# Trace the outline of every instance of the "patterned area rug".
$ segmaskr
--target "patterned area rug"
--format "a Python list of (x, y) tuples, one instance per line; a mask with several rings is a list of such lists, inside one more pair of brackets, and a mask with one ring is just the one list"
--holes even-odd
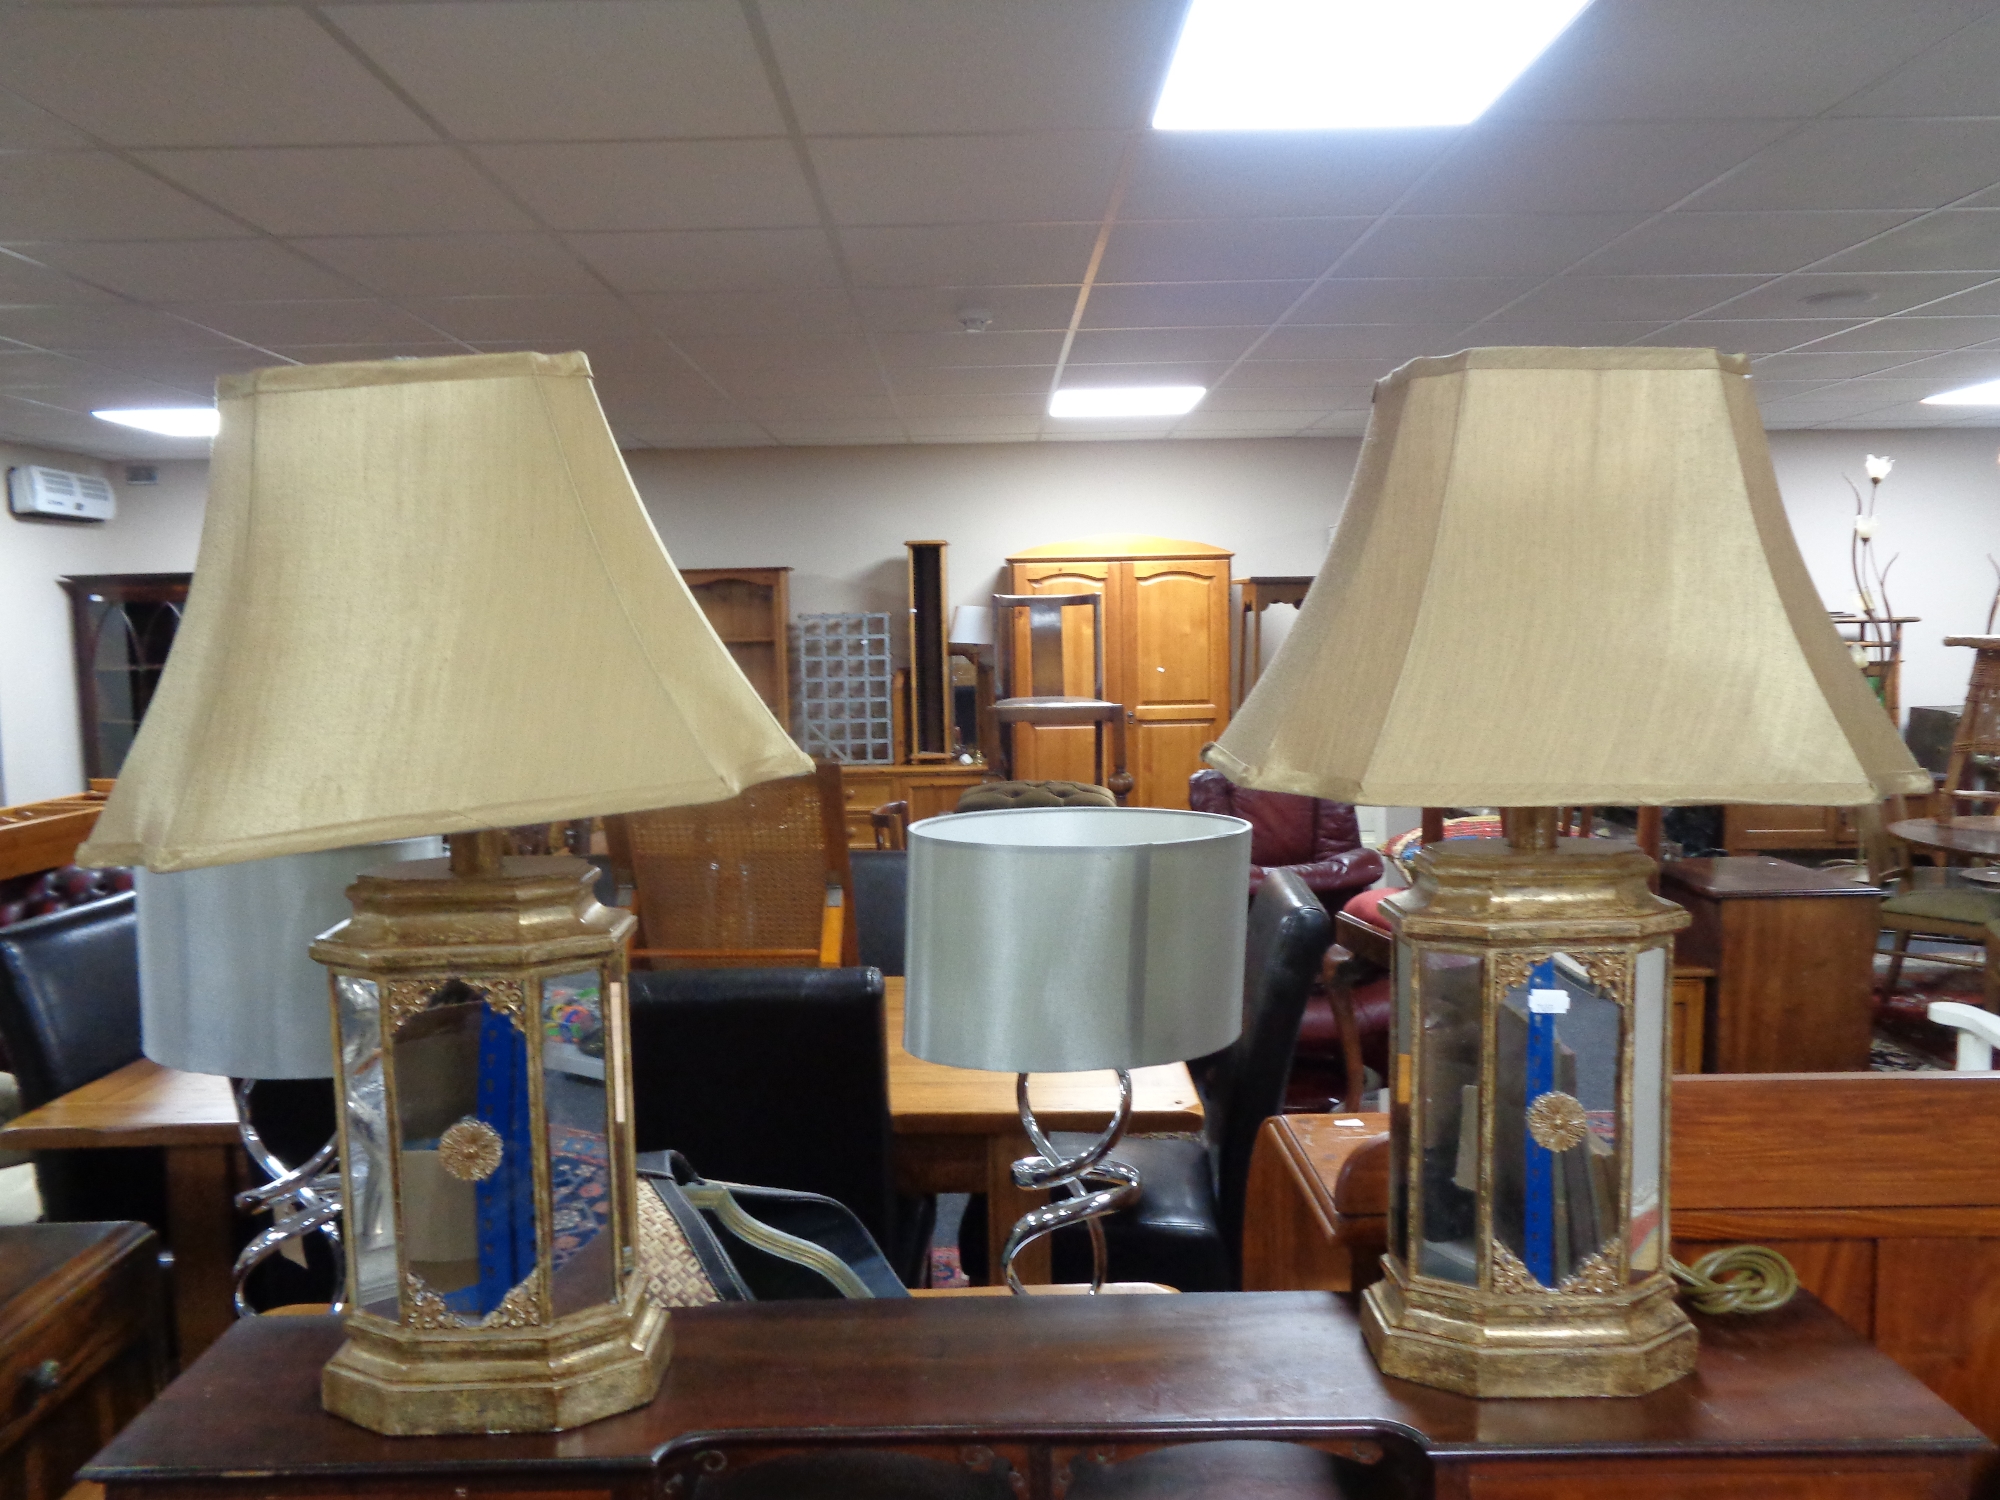
[(1878, 954), (1875, 961), (1875, 1035), (1871, 1053), (1871, 1069), (1878, 1071), (1950, 1070), (1954, 1061), (1956, 1031), (1930, 1022), (1926, 1009), (1933, 1001), (1956, 1001), (1977, 1006), (1983, 1003), (1983, 976), (1978, 969), (1941, 963), (1914, 956), (1906, 960), (1894, 994), (1885, 994), (1888, 965), (1887, 954)]

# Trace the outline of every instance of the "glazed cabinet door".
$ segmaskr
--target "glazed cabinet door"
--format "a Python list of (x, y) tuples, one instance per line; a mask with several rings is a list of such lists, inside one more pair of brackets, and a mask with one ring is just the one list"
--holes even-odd
[[(1095, 727), (1039, 728), (1018, 724), (1012, 728), (1013, 775), (1019, 780), (1068, 780), (1086, 783), (1097, 782)], [(1105, 594), (1107, 698), (1119, 698), (1113, 660), (1119, 633), (1114, 623), (1113, 571), (1122, 566), (1102, 561), (1014, 564), (1012, 590), (1015, 594), (1055, 594), (1097, 592)], [(1085, 608), (1063, 611), (1064, 694), (1088, 697), (1095, 693), (1095, 643), (1091, 613)], [(1025, 696), (1031, 694), (1028, 622), (1025, 612), (1015, 612), (1011, 656), (1016, 681), (1000, 686), (1001, 696)]]
[(1112, 690), (1128, 707), (1128, 759), (1136, 781), (1129, 803), (1141, 806), (1186, 808), (1189, 776), (1200, 767), (1199, 750), (1223, 731), (1229, 717), (1229, 567), (1227, 559), (1161, 559), (1119, 563), (1119, 610), (1110, 633), (1119, 660)]

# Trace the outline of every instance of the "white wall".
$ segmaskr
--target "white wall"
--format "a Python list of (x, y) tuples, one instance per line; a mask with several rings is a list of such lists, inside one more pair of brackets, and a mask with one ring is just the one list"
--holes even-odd
[(1854, 591), (1849, 555), (1854, 499), (1845, 479), (1867, 491), (1864, 459), (1873, 452), (1896, 460), (1878, 498), (1875, 549), (1884, 561), (1898, 557), (1888, 575), (1887, 597), (1897, 613), (1922, 617), (1906, 630), (1901, 699), (1904, 707), (1962, 703), (1973, 652), (1941, 645), (1945, 635), (1982, 634), (1999, 579), (1989, 557), (2000, 558), (2000, 467), (1995, 464), (2000, 432), (1992, 429), (1857, 432), (1782, 431), (1769, 436), (1782, 496), (1809, 569), (1829, 607), (1847, 608)]
[[(791, 565), (794, 612), (903, 608), (903, 540), (946, 538), (953, 602), (975, 603), (992, 590), (1005, 556), (1026, 546), (1130, 530), (1203, 541), (1235, 550), (1236, 575), (1315, 573), (1358, 454), (1358, 439), (1311, 439), (669, 451), (628, 454), (634, 477), (668, 548), (681, 566)], [(1890, 577), (1890, 598), (1899, 610), (1924, 617), (1907, 637), (1903, 703), (1955, 704), (1962, 699), (1971, 653), (1941, 646), (1943, 635), (1980, 632), (1997, 582), (1986, 556), (2000, 557), (2000, 431), (1782, 432), (1770, 435), (1780, 486), (1809, 568), (1829, 606), (1844, 606), (1853, 590), (1846, 557), (1853, 501), (1841, 475), (1865, 484), (1861, 462), (1869, 452), (1891, 454), (1898, 464), (1883, 490), (1877, 548), (1902, 555)], [(65, 573), (187, 570), (196, 555), (206, 465), (163, 462), (157, 488), (120, 487), (120, 519), (100, 528), (0, 520), (0, 804), (68, 793), (83, 784), (65, 600), (53, 579)], [(0, 460), (99, 470), (96, 461), (0, 446)]]
[(672, 557), (683, 567), (790, 565), (793, 612), (904, 609), (904, 540), (945, 539), (953, 603), (979, 603), (994, 590), (1005, 557), (1024, 548), (1112, 532), (1136, 532), (1199, 541), (1232, 549), (1236, 575), (1316, 573), (1351, 475), (1358, 439), (1306, 439), (656, 451), (627, 454), (635, 480)]
[(24, 520), (0, 510), (0, 717), (0, 805), (39, 800), (80, 790), (84, 784), (67, 597), (55, 580), (65, 575), (132, 572), (181, 572), (193, 567), (206, 488), (206, 463), (160, 463), (157, 486), (130, 486), (119, 482), (122, 467), (79, 456), (0, 442), (0, 468), (32, 463), (113, 477), (118, 500), (117, 519), (100, 524)]

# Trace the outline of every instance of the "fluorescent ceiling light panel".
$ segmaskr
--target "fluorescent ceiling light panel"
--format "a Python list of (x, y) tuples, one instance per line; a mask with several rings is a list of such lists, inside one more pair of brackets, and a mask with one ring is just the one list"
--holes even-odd
[(1049, 417), (1061, 419), (1093, 419), (1179, 416), (1191, 411), (1207, 393), (1201, 386), (1146, 386), (1142, 387), (1074, 387), (1056, 391), (1051, 395), (1048, 411)]
[(1152, 123), (1162, 130), (1309, 130), (1457, 126), (1476, 120), (1586, 7), (1590, 0), (1192, 0)]
[(1922, 398), (1922, 404), (1939, 405), (2000, 405), (2000, 378)]
[(213, 437), (219, 431), (219, 411), (213, 407), (126, 409), (99, 410), (92, 413), (94, 417), (109, 422), (171, 437)]

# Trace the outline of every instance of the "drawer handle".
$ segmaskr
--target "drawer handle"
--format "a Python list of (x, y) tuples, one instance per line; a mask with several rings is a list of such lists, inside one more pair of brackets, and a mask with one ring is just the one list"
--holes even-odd
[(28, 1385), (37, 1392), (43, 1394), (53, 1393), (61, 1385), (62, 1373), (59, 1363), (52, 1358), (41, 1362), (32, 1368), (26, 1377)]

